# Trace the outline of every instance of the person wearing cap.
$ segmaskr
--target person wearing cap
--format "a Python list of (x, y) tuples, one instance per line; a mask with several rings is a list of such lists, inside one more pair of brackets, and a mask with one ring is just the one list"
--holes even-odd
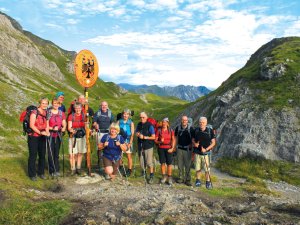
[(134, 130), (134, 124), (131, 118), (130, 119), (131, 113), (132, 112), (128, 109), (124, 109), (122, 114), (122, 118), (116, 122), (119, 124), (121, 130), (123, 131), (126, 145), (127, 145), (127, 150), (126, 152), (128, 160), (128, 171), (126, 172), (127, 176), (130, 176), (132, 171), (133, 162), (132, 161), (133, 144)]
[(66, 108), (64, 104), (63, 105), (64, 99), (64, 92), (61, 91), (57, 92), (56, 97), (56, 98), (58, 101), (59, 105), (58, 110), (60, 110), (65, 113), (66, 112)]
[(173, 184), (172, 177), (172, 171), (173, 151), (174, 153), (176, 149), (175, 147), (176, 142), (174, 134), (174, 132), (170, 127), (168, 118), (164, 118), (162, 121), (162, 127), (158, 129), (157, 130), (155, 136), (155, 142), (158, 146), (158, 151), (159, 159), (161, 166), (162, 177), (161, 182), (163, 184), (167, 182), (168, 182), (169, 186)]

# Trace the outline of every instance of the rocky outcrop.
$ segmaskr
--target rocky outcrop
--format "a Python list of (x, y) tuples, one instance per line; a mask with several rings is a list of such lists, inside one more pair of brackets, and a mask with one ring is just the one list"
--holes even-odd
[[(20, 30), (21, 28), (16, 29), (16, 26), (10, 21), (6, 15), (0, 14), (0, 28), (7, 32), (1, 32), (0, 37), (0, 53), (1, 51), (0, 60), (0, 64), (1, 72), (6, 75), (8, 79), (12, 80), (17, 83), (22, 84), (22, 77), (26, 76), (25, 72), (23, 72), (27, 70), (32, 71), (37, 71), (51, 78), (59, 81), (63, 81), (64, 77), (60, 70), (55, 63), (48, 60), (45, 57), (32, 41), (23, 34)], [(10, 68), (19, 68), (14, 70)]]
[[(294, 56), (289, 50), (285, 53), (285, 49), (282, 45), (294, 40), (295, 49), (299, 48), (299, 40), (294, 38), (276, 39), (265, 45), (252, 56), (244, 68), (240, 69), (240, 74), (235, 74), (218, 89), (209, 96), (197, 102), (182, 113), (193, 118), (194, 122), (194, 126), (198, 126), (198, 120), (200, 116), (207, 116), (209, 121), (217, 131), (217, 145), (214, 150), (214, 154), (216, 158), (224, 156), (235, 157), (249, 156), (260, 157), (273, 160), (285, 160), (300, 163), (300, 109), (299, 100), (296, 93), (299, 91), (299, 73), (297, 65), (291, 69), (299, 60), (296, 53)], [(289, 95), (290, 97), (284, 98), (280, 95), (287, 95), (288, 89), (290, 85), (295, 85), (294, 92)], [(274, 58), (272, 52), (273, 48), (281, 49), (279, 58)], [(279, 100), (280, 98), (280, 104), (273, 107), (271, 103)], [(281, 56), (285, 54), (288, 56), (293, 56), (293, 60)], [(180, 117), (177, 117), (175, 124), (180, 124)]]
[(269, 80), (283, 76), (286, 71), (286, 64), (282, 63), (280, 63), (274, 66), (270, 65), (272, 61), (272, 59), (271, 57), (267, 57), (263, 59), (263, 63), (261, 65), (260, 78), (265, 80)]

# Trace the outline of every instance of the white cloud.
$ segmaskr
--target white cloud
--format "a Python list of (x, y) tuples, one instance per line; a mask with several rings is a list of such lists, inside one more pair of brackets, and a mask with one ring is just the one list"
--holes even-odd
[(1, 6), (0, 11), (5, 12), (9, 12), (9, 10), (3, 7), (2, 8)]
[(300, 18), (296, 19), (298, 20), (292, 21), (289, 23), (292, 24), (288, 27), (287, 28), (284, 33), (284, 36), (300, 36), (300, 20), (299, 20)]
[(75, 25), (76, 24), (80, 21), (76, 19), (67, 19), (67, 24)]

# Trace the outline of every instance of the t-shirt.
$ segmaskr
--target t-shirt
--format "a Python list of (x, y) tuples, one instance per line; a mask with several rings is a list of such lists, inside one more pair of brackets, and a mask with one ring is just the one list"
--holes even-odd
[(189, 145), (190, 146), (192, 142), (192, 138), (194, 135), (194, 128), (192, 127), (190, 127), (190, 133), (188, 130), (188, 125), (186, 128), (182, 128), (182, 126), (180, 125), (176, 127), (175, 131), (175, 135), (178, 139), (178, 141), (177, 146), (182, 149), (187, 149)]
[[(40, 131), (45, 131), (47, 127), (46, 112), (46, 110), (42, 110), (42, 112), (37, 110), (33, 110), (31, 113), (31, 114), (35, 114), (36, 116), (35, 127)], [(27, 134), (30, 136), (38, 137), (41, 136), (41, 135), (35, 132)]]
[[(59, 131), (61, 130), (62, 126), (62, 121), (67, 119), (66, 118), (66, 117), (64, 112), (61, 111), (55, 114), (51, 112), (50, 113), (49, 123), (49, 127), (53, 127), (53, 129), (56, 125), (57, 126)], [(53, 132), (49, 131), (51, 132), (51, 136), (53, 137), (57, 137), (58, 136), (57, 132)]]
[(155, 134), (159, 141), (162, 139), (160, 138), (164, 138), (164, 139), (163, 143), (159, 144), (159, 148), (168, 149), (172, 148), (172, 136), (174, 136), (174, 131), (172, 129), (168, 130), (170, 129), (165, 129), (165, 130), (161, 128), (159, 128), (156, 132), (156, 134)]
[(195, 133), (194, 136), (195, 142), (198, 142), (199, 140), (199, 144), (198, 148), (194, 148), (194, 152), (201, 155), (205, 155), (209, 154), (207, 152), (203, 153), (201, 151), (201, 147), (206, 148), (211, 144), (211, 140), (217, 137), (215, 135), (213, 131), (213, 130), (207, 127), (206, 128), (203, 132), (200, 128), (195, 129)]
[(112, 161), (117, 161), (121, 159), (121, 155), (122, 151), (119, 145), (118, 147), (115, 142), (118, 141), (122, 144), (126, 143), (125, 142), (124, 139), (121, 135), (117, 135), (117, 137), (113, 138), (111, 138), (109, 134), (105, 134), (101, 139), (101, 143), (105, 143), (107, 141), (109, 142), (107, 147), (104, 148), (103, 152), (103, 156)]
[(76, 129), (79, 128), (84, 128), (85, 126), (84, 119), (85, 121), (85, 117), (82, 112), (80, 115), (78, 115), (75, 113), (72, 114), (71, 113), (68, 117), (68, 121), (72, 121), (72, 128)]

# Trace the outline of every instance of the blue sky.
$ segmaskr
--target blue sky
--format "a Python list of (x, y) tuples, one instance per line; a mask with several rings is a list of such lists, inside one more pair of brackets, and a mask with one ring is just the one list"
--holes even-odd
[(130, 1), (116, 0), (112, 1), (88, 0), (0, 0), (0, 10), (17, 20), (24, 29), (53, 42), (64, 49), (78, 51), (85, 49), (89, 49), (96, 55), (100, 65), (100, 78), (106, 81), (112, 81), (116, 83), (124, 82), (134, 84), (156, 84), (162, 86), (173, 86), (181, 84), (198, 86), (203, 85), (215, 89), (233, 73), (245, 65), (250, 56), (262, 45), (277, 37), (292, 36), (300, 36), (300, 0), (266, 0), (262, 1), (232, 0), (189, 1), (179, 0), (134, 0)]

